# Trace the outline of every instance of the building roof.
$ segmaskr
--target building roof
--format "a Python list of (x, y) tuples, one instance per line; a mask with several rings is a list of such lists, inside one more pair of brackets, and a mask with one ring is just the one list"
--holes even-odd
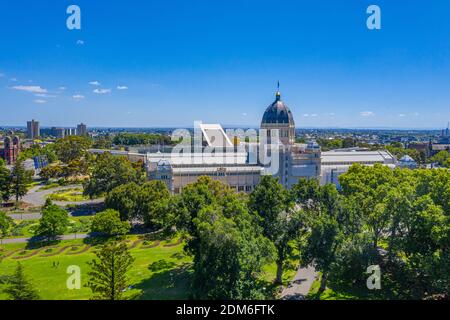
[(378, 163), (391, 164), (395, 163), (395, 157), (387, 151), (347, 151), (349, 152), (341, 151), (331, 151), (327, 152), (322, 152), (322, 164), (325, 165), (329, 164), (360, 163), (368, 164), (371, 163)]
[(280, 92), (277, 92), (275, 101), (267, 108), (263, 116), (262, 124), (284, 124), (295, 125), (292, 113), (286, 104), (281, 100), (281, 96)]
[(233, 144), (225, 132), (220, 124), (200, 124), (199, 126), (208, 145), (208, 146), (215, 147), (233, 147)]
[(408, 155), (404, 155), (399, 161), (404, 162), (416, 162), (415, 160)]

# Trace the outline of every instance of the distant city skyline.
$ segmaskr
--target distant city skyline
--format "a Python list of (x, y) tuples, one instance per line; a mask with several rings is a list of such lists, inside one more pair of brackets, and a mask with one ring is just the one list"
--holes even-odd
[[(2, 40), (0, 55), (0, 126), (26, 126), (26, 122), (34, 118), (44, 127), (76, 127), (80, 122), (92, 127), (137, 128), (192, 127), (195, 120), (227, 126), (259, 127), (265, 108), (271, 104), (279, 81), (283, 100), (293, 112), (297, 128), (444, 129), (450, 119), (450, 22), (446, 14), (450, 9), (450, 2), (443, 0), (433, 1), (433, 5), (423, 0), (410, 1), (406, 4), (389, 1), (325, 1), (318, 3), (302, 1), (231, 1), (223, 2), (174, 0), (170, 2), (136, 1), (93, 2), (85, 0), (31, 3), (20, 1), (0, 3), (0, 36)], [(366, 8), (374, 3), (380, 6), (382, 15), (382, 30), (368, 30), (366, 26)], [(82, 29), (70, 31), (66, 28), (66, 9), (71, 3), (81, 7)]]

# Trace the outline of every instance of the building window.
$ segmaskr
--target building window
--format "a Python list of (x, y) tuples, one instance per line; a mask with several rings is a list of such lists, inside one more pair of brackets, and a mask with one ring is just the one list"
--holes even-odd
[(239, 192), (243, 192), (244, 190), (244, 186), (238, 186), (238, 190)]
[(247, 186), (245, 187), (246, 191), (247, 192), (251, 192), (252, 190), (252, 186)]

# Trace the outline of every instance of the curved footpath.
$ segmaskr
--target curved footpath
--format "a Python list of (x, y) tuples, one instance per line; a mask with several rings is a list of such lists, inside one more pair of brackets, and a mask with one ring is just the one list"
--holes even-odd
[[(25, 243), (32, 242), (38, 242), (44, 239), (34, 238), (8, 238), (0, 241), (0, 243), (5, 244)], [(67, 240), (84, 239), (88, 238), (95, 237), (95, 235), (89, 234), (67, 234), (69, 235), (64, 235), (57, 238), (59, 240)]]
[(289, 286), (283, 290), (281, 295), (282, 299), (287, 300), (304, 300), (308, 294), (310, 290), (313, 283), (318, 275), (317, 272), (313, 266), (306, 267), (300, 267), (297, 272), (293, 280)]

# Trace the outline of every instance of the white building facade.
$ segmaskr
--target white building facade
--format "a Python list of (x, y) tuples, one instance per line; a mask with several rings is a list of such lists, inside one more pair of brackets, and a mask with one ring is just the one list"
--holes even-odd
[[(322, 152), (320, 146), (313, 141), (307, 144), (301, 144), (295, 143), (295, 123), (291, 111), (281, 99), (281, 94), (277, 91), (275, 100), (265, 111), (260, 128), (259, 143), (246, 142), (227, 135), (219, 124), (200, 124), (198, 132), (201, 137), (201, 147), (189, 152), (148, 153), (145, 160), (149, 180), (163, 180), (173, 193), (179, 193), (186, 185), (194, 182), (201, 176), (207, 176), (225, 183), (240, 192), (251, 192), (258, 184), (262, 175), (269, 174), (278, 177), (279, 181), (285, 188), (290, 189), (300, 178), (317, 179), (323, 184), (331, 183), (339, 187), (339, 176), (347, 171), (353, 164), (358, 163), (371, 166), (378, 163), (388, 166), (392, 169), (396, 167), (396, 158), (387, 151), (364, 151), (346, 150)], [(257, 153), (259, 157), (255, 157), (255, 148)]]

